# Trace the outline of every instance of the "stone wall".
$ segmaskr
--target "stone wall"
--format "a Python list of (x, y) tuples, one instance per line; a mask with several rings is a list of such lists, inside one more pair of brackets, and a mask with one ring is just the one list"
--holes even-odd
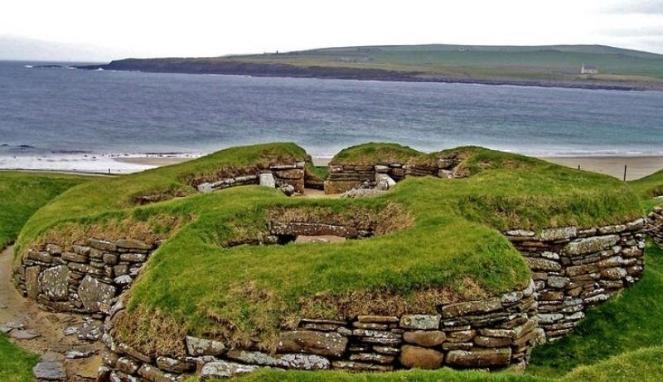
[(395, 163), (382, 163), (370, 165), (348, 164), (339, 165), (329, 164), (329, 175), (324, 184), (325, 193), (330, 194), (342, 193), (355, 188), (366, 187), (375, 187), (381, 173), (386, 175), (397, 182), (403, 179), (407, 176), (432, 176), (446, 178), (454, 177), (454, 170), (458, 165), (461, 160), (453, 158), (439, 158), (435, 164)]
[(545, 330), (548, 341), (558, 339), (572, 330), (583, 319), (586, 308), (604, 301), (617, 292), (639, 280), (644, 268), (644, 235), (645, 219), (639, 219), (625, 224), (586, 229), (571, 227), (542, 230), (539, 234), (531, 231), (517, 230), (505, 232), (507, 236), (522, 253), (532, 271), (532, 276), (536, 286), (535, 298), (538, 303), (538, 313), (539, 325)]
[(30, 250), (20, 265), (14, 271), (14, 282), (23, 295), (38, 302), (48, 310), (60, 312), (71, 312), (91, 314), (101, 317), (108, 313), (110, 308), (120, 294), (129, 287), (155, 248), (141, 241), (129, 239), (113, 241), (107, 241), (90, 238), (84, 243), (67, 248), (51, 243)]
[(544, 335), (535, 318), (537, 306), (534, 296), (534, 282), (526, 288), (486, 300), (464, 302), (440, 306), (436, 315), (420, 314), (397, 316), (359, 316), (349, 321), (301, 319), (296, 330), (281, 332), (275, 354), (269, 354), (253, 349), (231, 349), (222, 342), (189, 336), (181, 339), (187, 350), (187, 357), (173, 358), (163, 354), (159, 356), (144, 354), (116, 340), (114, 336), (114, 320), (124, 312), (121, 301), (114, 307), (106, 322), (106, 332), (103, 338), (107, 351), (103, 358), (105, 366), (100, 369), (101, 381), (130, 380), (131, 376), (153, 381), (175, 380), (183, 373), (198, 373), (203, 379), (214, 376), (226, 377), (264, 367), (273, 367), (287, 369), (339, 369), (357, 371), (387, 371), (399, 368), (439, 368), (445, 366), (457, 368), (482, 368), (499, 369), (515, 364), (526, 364), (532, 345), (542, 340)]
[(663, 207), (657, 206), (653, 210), (648, 216), (648, 227), (647, 227), (649, 234), (652, 238), (659, 246), (663, 247)]
[(210, 192), (235, 186), (260, 184), (260, 185), (279, 188), (285, 188), (292, 187), (292, 192), (303, 193), (305, 185), (305, 161), (288, 164), (275, 164), (271, 165), (266, 169), (243, 169), (244, 175), (220, 178), (214, 181), (209, 181), (197, 184), (196, 185), (199, 192)]

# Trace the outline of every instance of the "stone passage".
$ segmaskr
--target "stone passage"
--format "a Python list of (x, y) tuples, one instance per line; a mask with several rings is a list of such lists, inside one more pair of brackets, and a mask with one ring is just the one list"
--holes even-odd
[(208, 181), (196, 184), (198, 191), (206, 193), (235, 186), (259, 184), (263, 186), (282, 189), (286, 194), (290, 195), (294, 193), (304, 193), (305, 181), (305, 162), (302, 161), (289, 164), (275, 164), (271, 165), (266, 169), (246, 169), (242, 171), (246, 174), (236, 176), (222, 177), (214, 181)]
[(141, 241), (129, 239), (119, 240), (113, 242), (89, 238), (86, 243), (65, 248), (53, 243), (44, 245), (40, 248), (30, 249), (22, 264), (14, 270), (14, 282), (18, 289), (27, 297), (37, 301), (47, 309), (60, 312), (70, 312), (94, 314), (103, 318), (109, 311), (117, 296), (129, 287), (152, 252), (155, 248)]
[(226, 377), (255, 370), (260, 367), (275, 367), (287, 369), (342, 369), (356, 371), (388, 371), (397, 368), (438, 368), (444, 366), (459, 368), (501, 368), (514, 364), (524, 364), (528, 358), (531, 346), (543, 339), (544, 333), (538, 326), (535, 318), (537, 305), (533, 294), (535, 285), (531, 283), (526, 289), (512, 292), (488, 300), (472, 301), (440, 306), (438, 315), (416, 314), (399, 316), (359, 316), (349, 321), (301, 319), (296, 330), (281, 332), (276, 352), (270, 355), (253, 349), (230, 349), (224, 342), (188, 336), (182, 340), (187, 350), (187, 356), (179, 358), (144, 354), (114, 339), (114, 321), (124, 310), (121, 301), (113, 308), (105, 326), (109, 329), (103, 337), (108, 352), (103, 357), (105, 364), (100, 374), (106, 380), (129, 380), (132, 376), (154, 381), (176, 380), (181, 373), (199, 373), (203, 379), (211, 377)]
[(539, 325), (545, 330), (548, 341), (559, 339), (578, 325), (587, 307), (604, 301), (617, 292), (639, 280), (644, 268), (643, 256), (645, 244), (643, 230), (646, 219), (639, 219), (625, 224), (586, 229), (572, 227), (543, 230), (539, 235), (532, 231), (516, 230), (506, 232), (507, 236), (522, 253), (532, 271), (532, 276), (536, 286), (535, 298), (538, 303), (538, 313)]
[(386, 189), (407, 176), (432, 176), (444, 178), (451, 178), (459, 176), (456, 171), (461, 159), (454, 157), (440, 157), (433, 163), (380, 163), (368, 165), (360, 164), (355, 164), (329, 165), (329, 175), (327, 179), (324, 183), (324, 189), (326, 194), (334, 194), (343, 193), (355, 188), (377, 188)]

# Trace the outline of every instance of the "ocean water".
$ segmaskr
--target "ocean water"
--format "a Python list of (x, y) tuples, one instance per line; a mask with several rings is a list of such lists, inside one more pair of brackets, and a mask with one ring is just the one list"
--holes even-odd
[(427, 152), (462, 145), (476, 145), (533, 155), (663, 155), (663, 92), (640, 92), (455, 84), (303, 79), (76, 70), (63, 68), (41, 69), (25, 67), (34, 64), (22, 62), (0, 62), (0, 168), (28, 168), (126, 172), (139, 170), (145, 167), (115, 161), (117, 156), (172, 155), (199, 155), (234, 145), (276, 141), (294, 141), (315, 156), (330, 157), (343, 147), (369, 141), (399, 142)]

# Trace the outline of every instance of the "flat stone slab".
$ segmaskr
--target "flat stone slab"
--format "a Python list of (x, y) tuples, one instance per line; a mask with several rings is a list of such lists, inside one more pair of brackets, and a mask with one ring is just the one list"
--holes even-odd
[(42, 361), (33, 367), (33, 374), (38, 381), (65, 381), (66, 375), (64, 366), (62, 362), (54, 361)]
[(10, 337), (11, 337), (18, 340), (30, 340), (35, 338), (40, 337), (40, 334), (33, 330), (15, 329), (10, 332)]
[(254, 366), (224, 361), (216, 361), (205, 364), (202, 369), (200, 378), (203, 382), (215, 378), (229, 378), (241, 374), (249, 373), (258, 369), (258, 366)]

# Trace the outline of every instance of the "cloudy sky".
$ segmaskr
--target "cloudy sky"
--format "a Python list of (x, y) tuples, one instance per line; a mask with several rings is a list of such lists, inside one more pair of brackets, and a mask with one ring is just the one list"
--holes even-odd
[[(211, 56), (228, 54), (294, 50), (332, 46), (386, 44), (448, 43), (458, 44), (524, 45), (561, 44), (603, 44), (663, 53), (663, 0), (565, 0), (547, 1), (517, 0), (453, 0), (443, 1), (417, 0), (336, 0), (332, 1), (290, 0), (140, 0), (95, 1), (91, 0), (0, 0), (0, 41), (32, 39), (58, 43), (62, 47), (77, 48), (80, 55), (88, 52), (102, 58), (169, 56)], [(5, 48), (4, 56), (22, 53)]]

